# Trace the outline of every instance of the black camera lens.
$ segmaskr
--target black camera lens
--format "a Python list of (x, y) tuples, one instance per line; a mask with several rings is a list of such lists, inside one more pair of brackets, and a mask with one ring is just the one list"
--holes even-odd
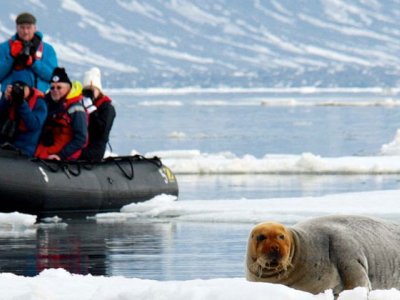
[(14, 101), (19, 104), (23, 102), (24, 96), (24, 85), (18, 82), (12, 85), (11, 96), (12, 101)]

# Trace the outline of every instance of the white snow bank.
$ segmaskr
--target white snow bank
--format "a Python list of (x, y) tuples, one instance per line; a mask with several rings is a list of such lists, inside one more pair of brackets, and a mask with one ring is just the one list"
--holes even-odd
[[(389, 156), (359, 156), (337, 157), (328, 158), (310, 153), (304, 153), (300, 155), (287, 155), (283, 154), (275, 155), (266, 155), (260, 159), (248, 154), (240, 157), (230, 152), (212, 153), (202, 153), (198, 150), (187, 150), (161, 151), (146, 153), (146, 157), (158, 156), (175, 174), (396, 174), (400, 172), (400, 135), (396, 143), (398, 152), (391, 150), (391, 154), (398, 155), (397, 157)], [(386, 148), (395, 148), (394, 145)]]
[(15, 229), (27, 227), (31, 227), (35, 224), (37, 216), (33, 215), (25, 214), (17, 212), (13, 212), (11, 213), (0, 213), (0, 229), (3, 228), (13, 228)]
[[(270, 299), (283, 300), (333, 300), (332, 292), (328, 290), (321, 294), (315, 295), (297, 290), (281, 285), (249, 282), (242, 278), (225, 278), (206, 280), (172, 281), (158, 281), (119, 277), (110, 277), (72, 274), (62, 269), (48, 269), (34, 277), (25, 277), (7, 273), (0, 274), (0, 294), (2, 300), (15, 300), (19, 299), (34, 300), (119, 300), (138, 299), (142, 300), (167, 299), (181, 300), (202, 299), (225, 300), (245, 299), (260, 300)], [(343, 292), (337, 300), (367, 300), (400, 299), (400, 291), (394, 290), (383, 291), (377, 290), (369, 293), (363, 288)]]
[(395, 156), (399, 156), (400, 154), (400, 129), (398, 129), (395, 134), (394, 139), (390, 142), (381, 146), (381, 154), (384, 155)]
[(400, 218), (400, 207), (399, 203), (400, 195), (400, 190), (379, 191), (337, 194), (316, 197), (254, 199), (220, 200), (199, 200), (177, 201), (175, 196), (161, 195), (143, 203), (134, 203), (123, 207), (120, 213), (109, 213), (97, 214), (95, 218), (98, 222), (107, 221), (122, 222), (131, 218), (163, 219), (168, 218), (183, 221), (244, 223), (256, 223), (268, 220), (274, 220), (286, 223), (295, 223), (310, 217), (332, 214), (358, 214), (371, 215), (386, 218)]

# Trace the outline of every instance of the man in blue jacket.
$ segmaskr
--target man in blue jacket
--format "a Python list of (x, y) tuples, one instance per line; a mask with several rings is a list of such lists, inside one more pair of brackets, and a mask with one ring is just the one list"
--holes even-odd
[(22, 13), (16, 17), (16, 34), (6, 41), (0, 44), (0, 74), (1, 92), (5, 91), (8, 85), (12, 84), (15, 80), (16, 76), (21, 73), (26, 73), (22, 76), (30, 76), (33, 83), (33, 86), (44, 93), (48, 90), (53, 70), (58, 66), (57, 57), (54, 48), (49, 44), (42, 41), (43, 36), (42, 33), (36, 30), (36, 19), (31, 13)]
[(15, 80), (12, 85), (8, 85), (0, 100), (0, 143), (7, 143), (12, 145), (24, 154), (28, 156), (33, 156), (39, 140), (43, 126), (47, 116), (47, 107), (44, 98), (44, 94), (36, 88), (32, 88), (33, 83), (27, 73), (19, 73), (15, 76)]

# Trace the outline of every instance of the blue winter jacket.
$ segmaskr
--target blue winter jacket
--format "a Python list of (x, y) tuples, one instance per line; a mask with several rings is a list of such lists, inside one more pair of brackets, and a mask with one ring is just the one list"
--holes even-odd
[[(27, 102), (25, 101), (18, 107), (17, 112), (19, 119), (23, 121), (26, 129), (25, 131), (18, 131), (15, 136), (11, 143), (23, 153), (29, 156), (33, 156), (37, 146), (41, 133), (43, 126), (47, 116), (47, 106), (43, 98), (38, 97), (35, 105), (32, 110), (30, 108)], [(9, 102), (5, 100), (4, 93), (0, 100), (0, 116), (8, 116)], [(0, 137), (0, 142), (3, 142)]]
[[(10, 50), (10, 42), (8, 40), (0, 44), (0, 76), (1, 90), (3, 93), (6, 89), (7, 85), (12, 84), (16, 73), (21, 72), (27, 72), (32, 78), (35, 83), (35, 87), (44, 93), (48, 90), (53, 70), (57, 67), (58, 63), (56, 53), (54, 49), (50, 44), (43, 42), (43, 36), (41, 32), (34, 33), (42, 39), (43, 47), (42, 59), (36, 59), (32, 65), (22, 70), (13, 70), (14, 59), (11, 55)], [(16, 34), (10, 39), (16, 40), (17, 36)]]

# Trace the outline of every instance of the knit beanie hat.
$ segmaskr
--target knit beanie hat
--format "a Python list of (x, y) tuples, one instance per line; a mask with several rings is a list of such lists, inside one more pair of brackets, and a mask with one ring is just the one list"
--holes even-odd
[(72, 84), (65, 70), (65, 68), (57, 67), (56, 67), (53, 72), (51, 79), (52, 84), (53, 83), (57, 83), (62, 82), (70, 84), (72, 87)]
[(16, 23), (17, 25), (26, 24), (36, 24), (36, 19), (32, 14), (25, 12), (20, 14), (19, 14), (16, 19)]
[(98, 88), (102, 93), (101, 75), (101, 72), (99, 68), (95, 67), (91, 68), (91, 69), (84, 73), (83, 81), (83, 85), (84, 89), (87, 88), (94, 87)]
[(12, 79), (12, 83), (16, 83), (17, 82), (21, 83), (30, 87), (33, 87), (34, 85), (34, 80), (33, 76), (31, 72), (27, 72), (26, 70), (21, 70), (23, 71), (17, 71), (13, 73), (11, 79)]

